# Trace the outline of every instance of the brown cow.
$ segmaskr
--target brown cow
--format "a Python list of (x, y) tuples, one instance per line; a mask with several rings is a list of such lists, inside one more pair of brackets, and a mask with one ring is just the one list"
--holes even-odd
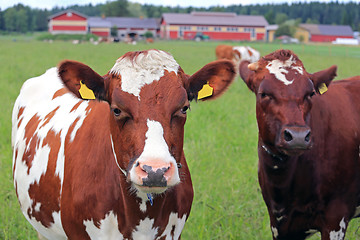
[[(204, 100), (213, 99), (221, 95), (233, 80), (235, 75), (234, 65), (229, 61), (225, 60), (210, 63), (191, 76), (185, 73), (170, 54), (157, 50), (128, 53), (118, 59), (112, 69), (102, 77), (81, 62), (65, 61), (57, 68), (50, 69), (42, 76), (30, 79), (25, 82), (14, 106), (12, 122), (13, 165), (14, 185), (24, 216), (42, 236), (48, 239), (179, 239), (186, 220), (189, 215), (193, 198), (193, 190), (189, 171), (183, 151), (184, 126), (190, 101), (197, 97), (199, 91), (206, 83), (214, 89)], [(95, 96), (98, 100), (83, 100)]]
[(258, 146), (259, 164), (259, 181), (263, 197), (268, 209), (274, 239), (304, 239), (317, 231), (321, 231), (321, 240), (343, 240), (348, 224), (351, 219), (359, 216), (360, 204), (360, 161), (359, 156), (360, 134), (360, 76), (355, 77), (351, 80), (343, 80), (330, 83), (336, 75), (336, 66), (313, 74), (307, 73), (302, 63), (294, 53), (288, 50), (278, 50), (249, 65), (245, 62), (241, 64), (241, 76), (248, 86), (256, 95), (256, 113), (259, 132)]

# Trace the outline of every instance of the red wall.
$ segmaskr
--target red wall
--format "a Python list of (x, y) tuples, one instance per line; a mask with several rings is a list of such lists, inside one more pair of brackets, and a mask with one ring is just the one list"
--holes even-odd
[(337, 36), (321, 35), (312, 35), (311, 37), (311, 41), (316, 42), (328, 42), (335, 41), (337, 37), (338, 38), (354, 38), (351, 36)]
[(256, 35), (256, 39), (259, 40), (265, 40), (265, 34), (263, 33), (257, 33)]
[(52, 30), (55, 31), (86, 31), (87, 29), (87, 27), (85, 26), (52, 26)]
[(109, 37), (109, 33), (107, 32), (96, 31), (92, 31), (91, 33), (97, 35), (98, 36), (105, 37)]
[(72, 16), (71, 17), (67, 16), (67, 13), (65, 13), (52, 19), (53, 20), (66, 20), (81, 21), (79, 20), (83, 21), (88, 19), (85, 18), (80, 16), (73, 13), (72, 12)]

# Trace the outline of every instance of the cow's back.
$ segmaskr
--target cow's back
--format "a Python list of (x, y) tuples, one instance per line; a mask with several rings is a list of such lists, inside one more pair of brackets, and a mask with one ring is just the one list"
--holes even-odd
[(216, 51), (216, 58), (219, 59), (224, 59), (233, 60), (234, 56), (233, 51), (233, 47), (228, 45), (218, 45), (216, 48), (215, 53)]
[[(24, 84), (14, 106), (12, 121), (13, 126), (12, 130), (13, 160), (13, 171), (14, 183), (22, 211), (30, 223), (42, 234), (53, 239), (62, 239), (66, 237), (61, 225), (60, 208), (61, 194), (64, 176), (65, 146), (65, 140), (72, 141), (90, 110), (88, 101), (83, 101), (77, 98), (64, 87), (60, 79), (56, 68), (52, 68), (41, 76), (27, 80)], [(46, 234), (51, 231), (51, 235)]]
[(330, 126), (333, 133), (344, 135), (350, 137), (349, 135), (355, 136), (354, 131), (360, 133), (360, 95), (358, 94), (360, 90), (360, 76), (359, 79), (334, 81), (330, 86), (327, 92), (322, 95), (317, 97), (313, 104), (312, 113), (311, 111), (313, 124), (318, 124), (323, 123), (320, 126), (314, 125), (313, 129), (319, 129), (322, 131), (326, 131), (326, 129), (323, 130), (321, 126), (324, 126), (328, 130)]

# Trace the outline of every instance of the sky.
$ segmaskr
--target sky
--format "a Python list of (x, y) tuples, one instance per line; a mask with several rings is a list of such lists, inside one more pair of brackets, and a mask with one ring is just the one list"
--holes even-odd
[[(251, 0), (127, 0), (131, 2), (136, 2), (142, 4), (148, 4), (168, 6), (173, 6), (190, 7), (188, 6), (197, 7), (224, 6), (243, 4), (241, 5), (274, 3), (274, 4), (287, 2), (292, 3), (301, 1), (302, 2), (311, 2), (315, 0), (256, 0), (257, 1)], [(0, 9), (3, 10), (16, 4), (21, 3), (32, 8), (49, 9), (49, 10), (56, 6), (60, 7), (64, 7), (77, 4), (80, 5), (86, 5), (90, 3), (94, 5), (101, 3), (105, 3), (110, 0), (0, 0)], [(341, 3), (351, 2), (360, 2), (360, 0), (337, 0)], [(318, 2), (330, 2), (336, 0), (316, 0)]]

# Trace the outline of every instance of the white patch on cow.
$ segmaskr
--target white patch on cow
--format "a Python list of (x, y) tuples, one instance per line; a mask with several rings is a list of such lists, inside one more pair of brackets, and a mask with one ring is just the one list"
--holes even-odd
[(158, 232), (158, 228), (153, 228), (154, 220), (155, 219), (145, 218), (144, 220), (140, 220), (140, 222), (133, 231), (132, 237), (133, 239), (144, 240), (150, 240), (155, 239), (156, 236)]
[(142, 87), (147, 84), (151, 84), (153, 81), (157, 81), (164, 75), (165, 69), (169, 72), (174, 72), (177, 74), (179, 67), (178, 63), (174, 59), (171, 55), (165, 52), (156, 50), (150, 50), (146, 53), (143, 53), (138, 55), (135, 59), (129, 59), (129, 57), (122, 57), (118, 59), (113, 67), (110, 72), (117, 75), (121, 75), (121, 87), (123, 91), (127, 92), (136, 96), (140, 100), (140, 92)]
[(272, 234), (273, 232), (273, 237), (276, 238), (278, 237), (278, 231), (276, 227), (271, 226)]
[(35, 211), (39, 212), (40, 211), (41, 203), (39, 202), (37, 202), (34, 208)]
[(330, 240), (342, 240), (344, 238), (345, 234), (346, 224), (344, 219), (343, 217), (339, 225), (340, 229), (337, 231), (334, 230), (330, 232)]
[(164, 231), (160, 237), (165, 237), (165, 240), (179, 239), (181, 233), (185, 224), (187, 215), (185, 214), (181, 217), (183, 218), (179, 218), (177, 213), (171, 213), (169, 217), (168, 223)]
[(94, 224), (93, 220), (85, 220), (83, 223), (86, 229), (85, 229), (91, 239), (105, 240), (109, 239), (110, 240), (120, 239), (119, 240), (123, 239), (123, 235), (121, 233), (118, 228), (118, 224), (117, 217), (111, 210), (110, 212), (106, 214), (104, 219), (103, 219), (98, 223), (100, 227), (98, 227)]
[(41, 222), (36, 221), (33, 217), (30, 221), (27, 214), (25, 214), (25, 217), (40, 234), (47, 239), (62, 240), (67, 240), (68, 238), (63, 230), (60, 218), (60, 214), (56, 212), (53, 212), (52, 217), (56, 221), (47, 228), (45, 227), (41, 224)]
[(292, 84), (294, 80), (287, 80), (286, 75), (288, 72), (289, 71), (284, 68), (291, 68), (296, 71), (300, 74), (302, 75), (304, 71), (302, 67), (298, 66), (291, 66), (297, 62), (293, 60), (293, 56), (292, 56), (284, 62), (277, 59), (273, 60), (267, 64), (266, 68), (269, 70), (270, 74), (274, 74), (277, 79), (282, 82), (286, 85)]
[[(42, 75), (28, 80), (24, 83), (19, 95), (15, 103), (12, 118), (12, 144), (14, 149), (13, 160), (13, 168), (14, 184), (17, 191), (18, 197), (23, 213), (30, 223), (43, 235), (51, 239), (62, 239), (66, 235), (63, 231), (59, 211), (51, 214), (56, 217), (53, 224), (48, 229), (34, 218), (29, 219), (27, 211), (36, 211), (39, 205), (44, 203), (35, 203), (35, 209), (33, 209), (33, 201), (30, 197), (28, 192), (31, 185), (38, 183), (42, 175), (46, 174), (49, 158), (50, 146), (44, 141), (50, 131), (52, 131), (59, 136), (60, 142), (60, 147), (56, 161), (55, 175), (59, 177), (60, 181), (60, 188), (62, 188), (64, 172), (64, 158), (65, 139), (68, 135), (71, 142), (90, 111), (87, 111), (88, 101), (84, 101), (76, 97), (71, 93), (67, 93), (53, 99), (54, 94), (64, 86), (61, 80), (58, 76), (57, 68), (51, 68)], [(26, 139), (25, 132), (26, 127), (30, 120), (35, 116), (39, 119), (39, 123), (31, 139)], [(35, 154), (33, 157), (32, 165), (28, 167), (22, 158), (31, 145), (26, 146), (26, 141), (36, 141), (33, 145)], [(21, 118), (17, 119), (20, 108), (24, 108)], [(47, 115), (56, 110), (51, 119), (47, 119)], [(77, 122), (71, 133), (70, 128), (77, 120)], [(75, 110), (72, 110), (76, 104), (79, 104)], [(57, 233), (62, 234), (62, 237), (57, 236)], [(33, 138), (36, 134), (37, 139)], [(55, 234), (51, 235), (52, 230)]]
[[(256, 50), (248, 46), (234, 46), (233, 49), (233, 51), (237, 51), (240, 53), (241, 57), (239, 58), (240, 57), (236, 54), (234, 55), (235, 57), (235, 62), (239, 63), (242, 61), (246, 60), (252, 62), (250, 63), (258, 61), (260, 58), (260, 53)], [(249, 54), (249, 50), (252, 54), (252, 55)]]
[[(140, 162), (149, 159), (162, 159), (163, 162), (174, 164), (172, 165), (177, 166), (175, 158), (170, 154), (168, 145), (165, 140), (163, 135), (164, 133), (162, 125), (157, 121), (147, 119), (147, 124), (148, 130), (145, 135), (146, 139), (145, 140), (145, 145), (143, 151), (136, 162)], [(175, 174), (167, 184), (171, 186), (175, 185), (180, 182), (178, 171), (175, 171)], [(129, 172), (131, 181), (136, 183), (137, 181), (135, 170), (135, 162), (133, 166)]]
[(141, 200), (141, 202), (139, 206), (139, 207), (142, 212), (146, 212), (147, 208), (146, 202), (149, 201), (146, 193), (141, 192), (137, 191), (136, 193), (138, 198), (142, 199)]

